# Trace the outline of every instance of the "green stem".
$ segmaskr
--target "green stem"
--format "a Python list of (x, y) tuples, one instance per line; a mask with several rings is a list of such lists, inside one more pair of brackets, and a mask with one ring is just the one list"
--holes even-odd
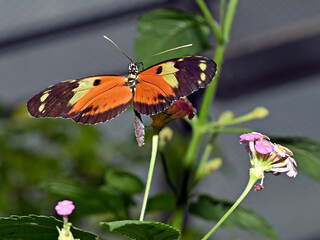
[(169, 175), (169, 173), (166, 161), (164, 152), (160, 150), (160, 158), (162, 163), (163, 169), (164, 174), (166, 182), (167, 182), (167, 184), (172, 191), (175, 195), (178, 195), (178, 191), (177, 191), (176, 187), (172, 181)]
[[(203, 133), (198, 127), (197, 129), (198, 125), (200, 127), (204, 125), (206, 121), (208, 114), (209, 109), (213, 98), (216, 87), (217, 80), (216, 80), (219, 76), (220, 72), (220, 68), (218, 68), (217, 73), (214, 79), (210, 85), (207, 88), (205, 92), (199, 117), (198, 121), (194, 123), (193, 124), (193, 130), (192, 135), (185, 159), (186, 167), (190, 167), (196, 155), (197, 151), (198, 145), (203, 134)], [(218, 45), (217, 50), (216, 48), (215, 60), (219, 67), (220, 66), (223, 60), (226, 45)]]
[(223, 35), (225, 27), (225, 12), (226, 0), (221, 0), (220, 3), (220, 21), (221, 31), (222, 35)]
[[(226, 42), (222, 41), (218, 41), (219, 43), (216, 49), (215, 55), (214, 59), (218, 67), (216, 75), (211, 84), (206, 88), (203, 99), (198, 121), (195, 125), (203, 126), (206, 122), (211, 104), (214, 97), (218, 80), (220, 74), (226, 48)], [(199, 132), (193, 131), (192, 137), (186, 155), (186, 167), (190, 166), (195, 156), (197, 151), (198, 145), (203, 134)], [(233, 18), (232, 14), (234, 15), (238, 0), (230, 0), (230, 1), (226, 15), (226, 19), (225, 23), (226, 31), (225, 31), (227, 38), (229, 35)], [(208, 22), (212, 22), (210, 25), (217, 38), (218, 35), (214, 32), (218, 29), (217, 28), (216, 24), (212, 24), (215, 22), (212, 16), (203, 0), (196, 0), (203, 13), (208, 21)], [(192, 129), (194, 130), (197, 128), (195, 127)]]
[[(214, 97), (218, 80), (220, 74), (226, 48), (226, 43), (222, 41), (217, 46), (214, 59), (218, 67), (216, 76), (211, 83), (206, 89), (204, 95), (198, 121), (192, 124), (193, 130), (192, 135), (185, 159), (186, 168), (190, 168), (191, 165), (196, 155), (199, 143), (204, 132), (199, 130), (199, 128), (203, 127), (206, 122), (211, 104)], [(227, 36), (229, 35), (232, 23), (233, 18), (230, 14), (235, 14), (235, 10), (237, 5), (238, 0), (230, 0), (227, 11), (225, 24)], [(214, 33), (217, 29), (217, 27), (214, 23), (213, 18), (206, 5), (203, 0), (196, 0), (203, 13), (208, 21), (212, 23), (210, 25)]]
[(189, 169), (195, 157), (197, 150), (202, 134), (202, 133), (194, 129), (192, 133), (192, 136), (190, 141), (189, 146), (186, 153), (185, 160), (185, 167)]
[[(218, 67), (216, 76), (215, 77), (210, 85), (206, 88), (200, 113), (199, 116), (199, 120), (200, 124), (204, 124), (206, 121), (211, 104), (214, 97), (218, 80), (221, 70), (225, 52), (227, 44), (227, 41), (221, 41), (223, 42), (218, 41), (219, 43), (216, 49), (214, 59)], [(230, 0), (227, 10), (225, 20), (223, 23), (224, 27), (224, 32), (222, 32), (223, 36), (224, 39), (228, 40), (234, 17), (236, 8), (237, 6), (238, 0)]]
[(227, 133), (240, 134), (252, 132), (254, 131), (253, 129), (245, 128), (216, 128), (218, 129), (214, 129), (210, 130), (215, 134), (220, 133)]
[(218, 23), (216, 21), (212, 16), (210, 11), (204, 1), (205, 0), (196, 0), (196, 1), (202, 12), (207, 22), (210, 26), (219, 44), (223, 43), (223, 38), (221, 30)]
[(209, 238), (214, 232), (229, 216), (236, 208), (247, 195), (250, 191), (254, 185), (255, 183), (259, 178), (256, 177), (252, 175), (251, 174), (247, 185), (245, 189), (241, 195), (238, 199), (234, 204), (225, 214), (213, 228), (201, 239), (204, 240), (205, 240)]
[(152, 150), (150, 163), (147, 181), (144, 197), (140, 215), (139, 221), (143, 221), (145, 213), (147, 202), (151, 184), (156, 158), (157, 153), (159, 136), (158, 133), (156, 134), (154, 134), (152, 138)]
[(192, 182), (188, 188), (187, 192), (189, 193), (193, 188), (199, 181), (203, 176), (202, 173), (204, 166), (208, 160), (212, 151), (213, 147), (213, 145), (212, 143), (208, 143), (206, 146), (205, 150), (195, 172), (195, 176)]
[(213, 122), (209, 123), (204, 127), (205, 131), (207, 131), (213, 128), (219, 127), (220, 128), (227, 127), (225, 126), (235, 125), (241, 123), (250, 121), (259, 118), (257, 119), (262, 118), (256, 116), (254, 111), (243, 115), (236, 118), (230, 119), (232, 120), (222, 122), (222, 123), (217, 122)]
[(202, 158), (201, 158), (196, 171), (195, 176), (194, 182), (197, 182), (198, 181), (201, 174), (201, 172), (204, 166), (208, 160), (213, 149), (213, 145), (212, 143), (208, 143), (206, 146), (205, 150), (202, 156)]
[(224, 27), (224, 32), (222, 32), (224, 41), (227, 42), (229, 39), (229, 37), (231, 29), (235, 14), (236, 8), (237, 8), (238, 0), (230, 0), (229, 3), (226, 14), (225, 21), (225, 25), (224, 23), (225, 29)]
[(204, 124), (206, 122), (210, 107), (215, 94), (219, 76), (221, 71), (221, 68), (223, 61), (226, 48), (226, 44), (222, 44), (217, 46), (215, 53), (214, 59), (218, 67), (217, 68), (217, 72), (213, 80), (210, 85), (206, 88), (204, 95), (202, 104), (201, 109), (199, 115), (199, 122), (200, 124)]
[(170, 225), (175, 228), (180, 230), (182, 232), (184, 216), (184, 212), (185, 210), (181, 205), (173, 214), (170, 220)]
[[(205, 132), (203, 131), (203, 127), (206, 123), (208, 115), (209, 110), (215, 93), (217, 84), (217, 80), (221, 71), (221, 68), (226, 48), (226, 43), (223, 38), (223, 34), (218, 24), (214, 19), (204, 1), (205, 0), (196, 0), (197, 3), (202, 11), (216, 38), (218, 42), (218, 45), (216, 49), (214, 59), (218, 66), (217, 73), (211, 84), (206, 88), (200, 112), (199, 117), (195, 123), (193, 120), (191, 125), (193, 129), (191, 139), (185, 157), (185, 170), (183, 182), (183, 191), (187, 191), (189, 190), (187, 186), (192, 165), (194, 160), (197, 153), (198, 147), (202, 137)], [(229, 6), (227, 11), (230, 11), (230, 6), (231, 2), (235, 2), (231, 8), (232, 12), (230, 13), (226, 12), (226, 19), (228, 16), (228, 21), (224, 21), (225, 28), (225, 32), (228, 36), (231, 28), (231, 24), (233, 19), (230, 14), (235, 14), (235, 12), (237, 0), (230, 0)], [(187, 192), (182, 195), (186, 198)], [(183, 214), (178, 218), (183, 219)]]

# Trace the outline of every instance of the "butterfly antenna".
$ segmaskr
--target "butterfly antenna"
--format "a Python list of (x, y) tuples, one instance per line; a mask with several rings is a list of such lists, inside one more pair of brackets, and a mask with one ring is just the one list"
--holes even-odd
[(143, 57), (140, 61), (144, 60), (145, 59), (153, 57), (159, 55), (172, 51), (177, 50), (183, 48), (190, 47), (193, 45), (191, 44), (187, 44), (185, 45), (184, 45), (173, 48), (157, 53), (150, 56), (148, 56), (144, 58)]
[(113, 44), (123, 55), (125, 55), (133, 64), (134, 62), (121, 48), (113, 41), (108, 37), (104, 35), (103, 37)]

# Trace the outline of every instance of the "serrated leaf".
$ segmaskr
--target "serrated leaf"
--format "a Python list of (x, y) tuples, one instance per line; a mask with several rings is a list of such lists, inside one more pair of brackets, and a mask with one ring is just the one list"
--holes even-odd
[(99, 223), (105, 227), (112, 232), (116, 232), (129, 237), (132, 239), (141, 240), (175, 240), (180, 239), (180, 232), (176, 229), (166, 224), (158, 222), (141, 221), (133, 220), (124, 220), (126, 221), (103, 222)]
[(147, 211), (170, 211), (174, 210), (176, 205), (176, 201), (174, 195), (170, 193), (160, 193), (162, 194), (158, 194), (149, 198), (147, 206)]
[(144, 187), (144, 185), (142, 181), (136, 176), (131, 173), (121, 170), (120, 170), (111, 169), (107, 171), (105, 176), (105, 180), (108, 186), (126, 194), (131, 195), (139, 193), (143, 191)]
[(297, 163), (297, 168), (298, 172), (301, 172), (313, 178), (318, 181), (320, 181), (320, 142), (317, 141), (311, 138), (305, 137), (271, 137), (271, 140), (276, 143), (280, 144), (288, 148), (293, 152), (294, 156), (293, 156)]
[[(52, 217), (42, 216), (31, 215), (27, 216), (12, 216), (8, 218), (0, 218), (0, 239), (3, 240), (54, 240), (58, 239), (58, 232), (56, 226), (62, 229), (63, 222)], [(82, 230), (78, 228), (72, 227), (71, 231), (74, 237), (83, 240), (99, 240), (98, 236), (92, 233)]]
[(79, 183), (72, 181), (51, 181), (53, 182), (48, 182), (43, 185), (47, 190), (63, 198), (72, 200), (75, 204), (77, 208), (78, 214), (91, 214), (111, 212), (115, 212), (124, 211), (128, 205), (133, 203), (122, 196), (103, 191), (96, 187), (85, 184)]
[(145, 67), (150, 66), (151, 64), (172, 58), (189, 55), (195, 55), (204, 50), (209, 48), (209, 44), (208, 39), (210, 31), (204, 18), (198, 14), (189, 14), (177, 9), (167, 9), (164, 8), (158, 9), (143, 14), (139, 20), (138, 25), (138, 36), (135, 47), (138, 60), (144, 57), (151, 56), (152, 54), (159, 53), (168, 49), (192, 43), (193, 46), (169, 52), (143, 61)]
[[(278, 239), (277, 234), (267, 221), (257, 213), (252, 210), (238, 206), (237, 208), (228, 218), (222, 225), (224, 227), (235, 227), (240, 228), (247, 231), (265, 236), (271, 239)], [(206, 195), (200, 195), (198, 200), (190, 205), (190, 212), (206, 220), (218, 222), (223, 215), (229, 210), (233, 203), (226, 200), (219, 199)]]

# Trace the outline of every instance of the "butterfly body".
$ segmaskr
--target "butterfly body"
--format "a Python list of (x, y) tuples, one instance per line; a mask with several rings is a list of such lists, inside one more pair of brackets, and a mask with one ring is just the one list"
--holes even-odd
[(55, 117), (70, 118), (77, 122), (85, 124), (93, 124), (109, 120), (117, 116), (128, 108), (132, 104), (134, 109), (141, 114), (152, 115), (160, 112), (169, 107), (172, 102), (182, 97), (187, 96), (200, 88), (206, 87), (212, 80), (216, 72), (216, 64), (211, 59), (200, 56), (192, 56), (173, 59), (165, 61), (139, 72), (139, 63), (131, 63), (129, 66), (129, 74), (122, 76), (93, 76), (61, 82), (45, 89), (37, 94), (28, 101), (27, 106), (28, 110), (33, 117)]
[(131, 90), (134, 95), (135, 88), (137, 83), (138, 74), (139, 70), (139, 63), (130, 63), (129, 66), (129, 72), (127, 76), (126, 75), (126, 80), (128, 84), (127, 84)]

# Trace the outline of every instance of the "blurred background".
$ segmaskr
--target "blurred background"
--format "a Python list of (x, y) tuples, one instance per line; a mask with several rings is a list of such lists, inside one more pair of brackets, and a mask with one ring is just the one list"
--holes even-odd
[[(0, 101), (1, 111), (0, 142), (0, 214), (5, 217), (12, 214), (23, 215), (32, 213), (53, 215), (53, 203), (48, 203), (39, 185), (46, 181), (63, 178), (73, 179), (92, 184), (101, 184), (105, 168), (121, 166), (135, 173), (145, 181), (150, 149), (150, 140), (144, 148), (138, 148), (134, 143), (132, 110), (105, 124), (82, 127), (69, 120), (34, 120), (26, 117), (26, 101), (39, 91), (59, 81), (97, 74), (127, 74), (128, 60), (117, 49), (104, 39), (103, 35), (109, 36), (133, 59), (135, 55), (134, 46), (137, 35), (137, 19), (144, 13), (158, 7), (170, 7), (182, 9), (188, 12), (201, 12), (194, 1), (178, 0), (100, 0), (90, 1), (68, 0), (46, 0), (12, 1), (0, 0)], [(297, 0), (267, 1), (241, 0), (238, 5), (215, 102), (210, 112), (216, 117), (226, 110), (232, 110), (236, 116), (250, 111), (257, 106), (264, 106), (271, 111), (267, 118), (240, 125), (273, 136), (308, 136), (320, 141), (320, 108), (320, 2), (316, 0), (303, 1)], [(309, 240), (320, 239), (320, 211), (319, 204), (320, 198), (319, 183), (308, 176), (299, 173), (295, 180), (282, 175), (277, 177), (266, 175), (264, 191), (249, 194), (242, 205), (253, 209), (265, 217), (278, 233), (281, 239), (292, 240), (304, 239)], [(234, 201), (242, 191), (247, 181), (249, 164), (248, 157), (242, 146), (238, 146), (238, 135), (221, 135), (218, 140), (225, 163), (221, 170), (213, 174), (201, 183), (198, 191), (205, 192)], [(222, 229), (217, 232), (216, 239), (258, 239), (241, 231), (232, 231)], [(205, 233), (212, 224), (192, 217), (193, 225)], [(219, 16), (219, 0), (207, 1), (214, 16)], [(155, 174), (160, 180), (153, 182), (153, 191), (162, 187), (161, 171)], [(213, 48), (201, 54), (210, 57), (214, 54), (214, 43)], [(53, 194), (50, 199), (61, 200)], [(142, 200), (140, 194), (136, 201)]]

